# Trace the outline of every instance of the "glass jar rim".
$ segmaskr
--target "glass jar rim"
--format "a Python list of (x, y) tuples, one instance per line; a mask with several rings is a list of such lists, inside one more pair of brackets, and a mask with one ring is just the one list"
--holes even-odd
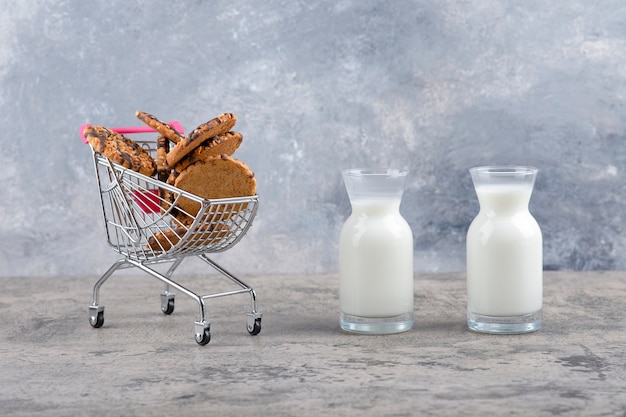
[(343, 176), (356, 176), (360, 177), (367, 176), (378, 176), (399, 177), (408, 175), (408, 170), (389, 168), (350, 168), (342, 171)]
[(470, 171), (471, 172), (486, 174), (499, 175), (528, 175), (535, 174), (540, 170), (537, 168), (532, 166), (512, 165), (491, 165), (489, 166), (480, 166), (471, 168)]

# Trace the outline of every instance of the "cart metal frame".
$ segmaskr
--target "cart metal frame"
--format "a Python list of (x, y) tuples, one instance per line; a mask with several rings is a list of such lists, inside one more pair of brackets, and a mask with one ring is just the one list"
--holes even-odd
[[(246, 316), (246, 329), (252, 336), (261, 332), (261, 319), (256, 292), (252, 287), (209, 258), (206, 254), (226, 251), (239, 242), (249, 229), (258, 209), (258, 196), (218, 199), (202, 198), (154, 178), (143, 175), (115, 163), (92, 149), (107, 239), (110, 246), (124, 257), (115, 262), (96, 282), (93, 289), (93, 301), (89, 308), (89, 322), (95, 329), (104, 325), (104, 306), (100, 302), (100, 288), (118, 269), (137, 268), (164, 283), (165, 288), (161, 295), (161, 309), (164, 314), (171, 314), (174, 310), (175, 290), (195, 300), (199, 308), (199, 317), (194, 323), (194, 338), (199, 345), (206, 345), (211, 340), (210, 325), (206, 315), (206, 301), (215, 298), (248, 293), (251, 301), (251, 309)], [(172, 275), (186, 257), (198, 257), (235, 286), (233, 290), (204, 294), (199, 294), (173, 280)], [(178, 204), (183, 199), (187, 199), (187, 208), (192, 201), (197, 210), (183, 211)], [(154, 155), (154, 142), (136, 141)], [(160, 264), (171, 264), (165, 273), (159, 272), (153, 267)]]

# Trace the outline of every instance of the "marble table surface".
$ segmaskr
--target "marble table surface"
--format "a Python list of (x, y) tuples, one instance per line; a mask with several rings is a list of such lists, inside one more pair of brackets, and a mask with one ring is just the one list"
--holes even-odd
[[(334, 416), (445, 416), (449, 415), (626, 416), (626, 272), (585, 272), (551, 271), (544, 274), (544, 329), (532, 334), (499, 336), (477, 334), (466, 330), (464, 273), (418, 273), (415, 277), (415, 327), (410, 331), (398, 335), (374, 336), (347, 334), (338, 327), (338, 279), (336, 275), (243, 276), (255, 288), (263, 315), (262, 332), (253, 337), (245, 330), (248, 294), (213, 299), (206, 304), (213, 338), (207, 346), (197, 346), (192, 335), (199, 308), (193, 299), (177, 294), (175, 312), (170, 316), (160, 313), (161, 283), (146, 275), (123, 270), (102, 286), (101, 301), (106, 307), (104, 327), (96, 330), (89, 325), (87, 307), (91, 303), (92, 287), (97, 277), (0, 278), (0, 416), (67, 415), (118, 416), (171, 415), (303, 416), (328, 414)], [(186, 286), (200, 292), (222, 287), (223, 280), (217, 275), (175, 277)]]

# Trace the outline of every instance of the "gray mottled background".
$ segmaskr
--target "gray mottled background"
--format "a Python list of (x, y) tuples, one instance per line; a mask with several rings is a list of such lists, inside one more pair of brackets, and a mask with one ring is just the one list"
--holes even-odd
[(252, 2), (244, 1), (122, 1), (8, 0), (0, 16), (0, 104), (2, 195), (0, 202), (0, 276), (101, 274), (117, 256), (106, 244), (90, 151), (78, 138), (79, 125), (87, 122), (112, 126), (137, 125), (134, 113), (138, 108), (165, 120), (177, 119), (189, 130), (222, 112), (236, 112), (245, 141), (236, 154), (255, 171), (262, 205), (252, 230), (240, 244), (217, 258), (240, 273), (336, 272), (338, 231), (351, 209), (339, 174), (342, 168), (360, 166), (394, 166), (412, 171), (401, 210), (414, 230), (416, 271), (462, 271), (465, 266), (465, 233), (478, 207), (467, 169), (479, 164), (529, 164), (541, 168), (531, 206), (544, 232), (546, 269), (625, 269), (626, 157), (626, 6), (622, 0), (594, 2), (583, 0), (534, 1), (323, 1), (301, 0)]

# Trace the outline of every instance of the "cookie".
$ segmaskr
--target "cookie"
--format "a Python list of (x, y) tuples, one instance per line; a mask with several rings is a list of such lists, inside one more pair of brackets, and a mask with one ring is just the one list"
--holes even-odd
[(183, 227), (176, 227), (176, 228), (165, 230), (167, 231), (160, 231), (149, 237), (147, 244), (147, 247), (153, 250), (158, 251), (166, 251), (170, 249), (177, 244), (187, 231), (187, 228)]
[(166, 182), (171, 185), (175, 185), (175, 182), (177, 178), (180, 174), (178, 171), (174, 170), (173, 170), (169, 172), (169, 175)]
[[(175, 180), (175, 186), (202, 198), (212, 199), (251, 196), (256, 195), (256, 180), (253, 173), (245, 163), (226, 155), (222, 155), (193, 163), (180, 173)], [(179, 209), (191, 216), (196, 216), (200, 208), (200, 203), (183, 197), (178, 202)]]
[(87, 126), (84, 131), (84, 136), (95, 151), (102, 154), (116, 163), (137, 172), (147, 176), (153, 176), (157, 168), (156, 163), (149, 153), (135, 142), (121, 134), (117, 133), (102, 126)]
[(184, 247), (195, 247), (215, 243), (231, 234), (230, 228), (226, 223), (221, 222), (217, 223), (211, 223), (200, 227), (195, 230), (190, 230), (185, 237)]
[[(175, 199), (179, 195), (163, 187), (159, 187), (159, 196), (160, 214), (169, 214), (174, 222), (179, 225), (191, 224), (193, 222), (193, 218), (181, 212), (175, 204)], [(174, 186), (175, 179), (179, 174), (173, 170), (168, 177), (167, 183)]]
[(173, 127), (170, 125), (161, 121), (154, 116), (150, 114), (140, 111), (136, 111), (135, 116), (140, 120), (146, 124), (154, 129), (162, 135), (174, 143), (179, 143), (185, 137)]
[[(169, 214), (175, 218), (179, 213), (176, 207), (173, 205), (175, 197), (173, 193), (170, 190), (160, 186), (159, 191), (161, 214)], [(169, 171), (167, 179), (164, 182), (173, 186), (178, 173), (174, 171)]]
[(175, 145), (173, 149), (167, 154), (166, 162), (169, 167), (173, 167), (183, 158), (190, 153), (208, 139), (227, 133), (233, 128), (237, 120), (236, 116), (231, 113), (224, 113), (199, 126), (195, 129), (185, 138)]
[(157, 151), (156, 149), (157, 159), (156, 163), (157, 165), (157, 178), (161, 181), (166, 182), (169, 176), (169, 170), (166, 166), (166, 156), (170, 148), (169, 144), (169, 140), (163, 135), (159, 135), (157, 139)]
[(156, 251), (167, 251), (180, 242), (184, 237), (183, 247), (195, 247), (214, 243), (226, 237), (230, 234), (230, 229), (226, 223), (212, 223), (200, 227), (195, 230), (189, 230), (185, 227), (181, 226), (158, 232), (149, 237), (146, 247)]
[(202, 160), (206, 160), (212, 157), (223, 155), (231, 155), (238, 149), (241, 144), (244, 136), (238, 132), (227, 132), (227, 133), (211, 138), (203, 143), (180, 161), (174, 166), (174, 170), (181, 172), (190, 165), (195, 162)]

